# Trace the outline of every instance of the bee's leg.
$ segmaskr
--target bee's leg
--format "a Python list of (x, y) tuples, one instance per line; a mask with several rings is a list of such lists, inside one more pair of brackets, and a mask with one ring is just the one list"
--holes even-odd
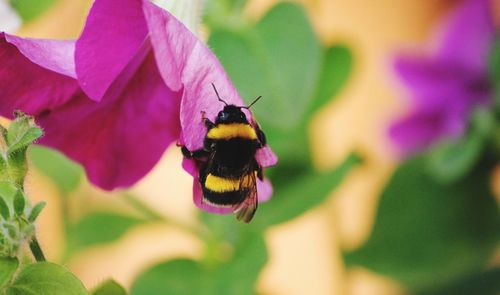
[(261, 129), (259, 125), (257, 124), (255, 127), (255, 132), (256, 130), (257, 137), (261, 145), (261, 146), (265, 146), (267, 144), (267, 140), (265, 135), (263, 131)]
[(215, 124), (211, 121), (209, 120), (211, 119), (206, 118), (206, 114), (203, 110), (201, 113), (202, 117), (202, 121), (206, 127), (207, 129), (208, 130), (209, 130), (215, 127)]
[(208, 156), (209, 152), (208, 152), (204, 149), (194, 150), (196, 151), (190, 151), (184, 146), (182, 146), (181, 149), (183, 156), (189, 159), (194, 158), (200, 158)]
[(263, 170), (261, 166), (259, 166), (259, 169), (257, 171), (257, 177), (262, 181), (264, 177)]
[(263, 169), (261, 165), (259, 165), (257, 161), (253, 160), (255, 161), (254, 165), (258, 168), (255, 170), (257, 173), (257, 177), (262, 181), (264, 177)]
[(207, 118), (204, 118), (204, 121), (203, 121), (207, 129), (208, 130), (209, 130), (215, 127), (215, 124)]

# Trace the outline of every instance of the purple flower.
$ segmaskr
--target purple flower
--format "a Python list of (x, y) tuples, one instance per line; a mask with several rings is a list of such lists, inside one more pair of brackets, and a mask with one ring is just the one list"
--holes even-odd
[(489, 0), (463, 0), (445, 26), (445, 30), (436, 52), (431, 56), (397, 56), (395, 64), (395, 68), (398, 75), (404, 82), (412, 94), (412, 109), (405, 117), (393, 124), (389, 132), (391, 138), (401, 150), (406, 154), (427, 148), (442, 139), (453, 139), (459, 137), (463, 134), (472, 111), (478, 106), (490, 104), (492, 96), (492, 91), (488, 77), (488, 57), (494, 38), (494, 27), (491, 8)]
[[(205, 112), (207, 118), (214, 120), (222, 107), (214, 95), (211, 83), (215, 84), (228, 103), (239, 105), (244, 104), (220, 63), (211, 51), (179, 21), (168, 12), (145, 0), (96, 0), (90, 11), (82, 34), (77, 41), (62, 41), (26, 39), (0, 33), (0, 115), (11, 117), (14, 109), (19, 109), (36, 117), (37, 121), (44, 129), (46, 135), (40, 140), (41, 144), (58, 149), (84, 166), (90, 181), (102, 188), (110, 190), (119, 187), (130, 187), (152, 169), (168, 146), (176, 141), (191, 150), (201, 149), (206, 131), (201, 119), (201, 111)], [(275, 164), (277, 158), (266, 145), (256, 158), (263, 167)], [(260, 183), (259, 199), (270, 197), (270, 186)], [(198, 206), (209, 209), (202, 205), (195, 185), (194, 198)], [(197, 177), (197, 171), (190, 169), (190, 173)]]

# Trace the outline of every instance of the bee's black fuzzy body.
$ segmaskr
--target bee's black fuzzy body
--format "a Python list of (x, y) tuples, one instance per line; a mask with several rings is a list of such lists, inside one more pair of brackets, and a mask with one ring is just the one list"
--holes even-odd
[(184, 156), (191, 158), (207, 158), (200, 168), (199, 179), (203, 194), (203, 201), (213, 206), (220, 207), (230, 207), (235, 210), (238, 219), (248, 222), (252, 219), (257, 207), (257, 196), (256, 177), (263, 178), (262, 169), (254, 158), (257, 150), (266, 144), (265, 136), (258, 126), (254, 127), (249, 122), (239, 106), (227, 105), (219, 113), (214, 123), (204, 117), (204, 122), (207, 129), (203, 149), (191, 152), (184, 147), (182, 149)]

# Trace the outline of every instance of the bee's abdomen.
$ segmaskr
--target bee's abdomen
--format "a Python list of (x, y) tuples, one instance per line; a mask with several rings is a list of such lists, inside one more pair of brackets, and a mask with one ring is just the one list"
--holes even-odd
[(204, 187), (203, 194), (204, 201), (214, 206), (221, 207), (231, 207), (235, 205), (241, 204), (246, 198), (249, 194), (250, 190), (241, 190), (225, 192), (214, 192), (205, 188)]
[(212, 175), (214, 174), (208, 174), (205, 180), (204, 186), (208, 189), (214, 192), (226, 192), (233, 191), (250, 188), (252, 183), (250, 178), (252, 177), (250, 174), (243, 176), (240, 178), (228, 178)]
[(217, 176), (209, 174), (201, 181), (205, 182), (202, 184), (204, 197), (207, 201), (215, 205), (223, 206), (226, 205), (233, 205), (241, 203), (245, 198), (254, 185), (252, 179), (255, 177), (250, 174), (245, 175), (239, 178), (229, 178)]

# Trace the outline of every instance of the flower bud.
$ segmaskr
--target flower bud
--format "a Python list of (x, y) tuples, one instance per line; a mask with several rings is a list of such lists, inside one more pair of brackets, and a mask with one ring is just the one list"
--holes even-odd
[(0, 130), (0, 181), (6, 181), (11, 182), (22, 188), (27, 169), (26, 158), (27, 148), (37, 139), (43, 135), (43, 131), (35, 124), (33, 118), (17, 111), (15, 114), (16, 118), (10, 125), (8, 129), (1, 127)]

